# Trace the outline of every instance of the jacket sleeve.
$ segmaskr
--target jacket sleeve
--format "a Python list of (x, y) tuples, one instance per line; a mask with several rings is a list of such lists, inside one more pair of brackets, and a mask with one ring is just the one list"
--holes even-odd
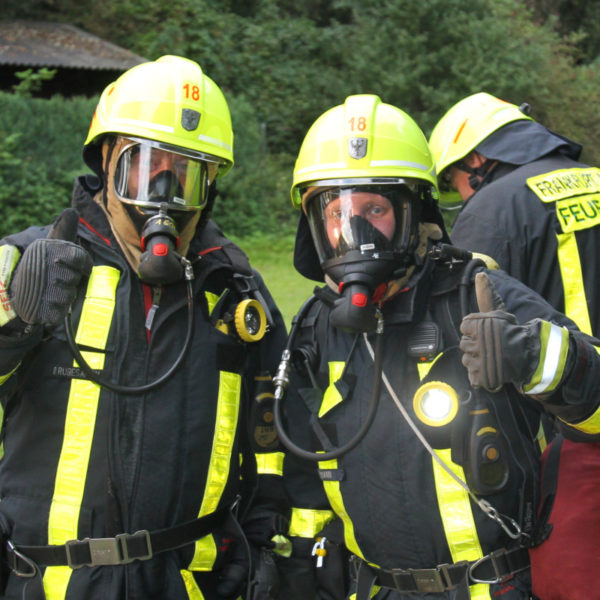
[(571, 320), (555, 309), (536, 293), (501, 271), (487, 271), (494, 285), (505, 303), (507, 311), (515, 315), (521, 325), (536, 319), (541, 319), (542, 347), (538, 372), (544, 374), (544, 379), (554, 383), (543, 389), (541, 385), (524, 389), (526, 394), (538, 401), (547, 413), (553, 416), (565, 436), (576, 441), (600, 442), (600, 341), (581, 332)]

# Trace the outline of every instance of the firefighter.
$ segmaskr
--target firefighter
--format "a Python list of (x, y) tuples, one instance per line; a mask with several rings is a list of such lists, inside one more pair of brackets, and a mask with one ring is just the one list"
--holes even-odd
[[(165, 56), (129, 69), (102, 92), (82, 153), (92, 172), (75, 180), (72, 204), (49, 227), (33, 227), (3, 239), (0, 246), (3, 291), (0, 364), (3, 411), (3, 457), (0, 465), (2, 597), (40, 600), (209, 599), (236, 598), (247, 581), (248, 559), (239, 524), (259, 509), (265, 518), (270, 512), (260, 506), (264, 475), (272, 485), (281, 461), (267, 423), (262, 423), (255, 391), (270, 397), (270, 374), (276, 366), (286, 335), (282, 318), (259, 274), (251, 268), (244, 253), (224, 236), (209, 216), (216, 193), (216, 180), (233, 165), (233, 137), (229, 108), (220, 89), (195, 62), (178, 56)], [(264, 441), (258, 440), (252, 427), (263, 432)]]
[(451, 232), (453, 244), (489, 255), (508, 273), (539, 293), (552, 305), (575, 321), (581, 331), (600, 336), (600, 289), (598, 285), (596, 257), (600, 251), (600, 203), (597, 198), (600, 187), (600, 170), (578, 162), (582, 146), (549, 130), (529, 116), (529, 107), (526, 103), (518, 107), (486, 93), (478, 93), (465, 98), (449, 109), (436, 125), (429, 140), (442, 190), (441, 203), (451, 203), (456, 194), (443, 192), (456, 189), (463, 203)]
[[(457, 196), (463, 204), (451, 231), (454, 244), (490, 255), (507, 272), (537, 292), (556, 308), (571, 318), (583, 332), (600, 336), (600, 304), (597, 257), (600, 250), (600, 169), (579, 162), (581, 145), (549, 130), (531, 118), (527, 103), (518, 107), (486, 93), (478, 93), (465, 98), (448, 110), (435, 127), (429, 140), (436, 163), (442, 203), (450, 207)], [(593, 596), (588, 574), (600, 568), (595, 532), (600, 526), (595, 508), (585, 502), (597, 496), (600, 486), (600, 444), (577, 444), (558, 435), (543, 455), (544, 473), (539, 512), (548, 522), (549, 536), (545, 543), (530, 550), (534, 593), (541, 598), (568, 600)]]
[(281, 442), (288, 448), (283, 476), (293, 505), (288, 533), (292, 541), (292, 556), (278, 562), (286, 593), (280, 598), (365, 599), (425, 598), (526, 600), (530, 597), (528, 546), (535, 542), (539, 449), (535, 435), (543, 413), (575, 439), (587, 440), (599, 435), (598, 357), (588, 336), (531, 290), (501, 271), (489, 269), (472, 253), (450, 245), (437, 204), (438, 192), (434, 161), (423, 133), (409, 115), (372, 95), (355, 95), (321, 115), (307, 132), (296, 161), (291, 194), (294, 206), (300, 209), (294, 259), (295, 268), (307, 278), (324, 282), (298, 312), (276, 376), (274, 415)]

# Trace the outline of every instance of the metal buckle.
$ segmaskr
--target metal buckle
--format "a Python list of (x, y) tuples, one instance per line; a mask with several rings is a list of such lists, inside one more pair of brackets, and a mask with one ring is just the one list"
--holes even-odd
[[(13, 555), (13, 566), (11, 566), (11, 569), (17, 576), (22, 577), (30, 578), (35, 576), (38, 572), (38, 568), (36, 564), (29, 558), (17, 550), (11, 540), (7, 540), (7, 546), (9, 550)], [(18, 569), (18, 563), (17, 559), (19, 559), (31, 568), (31, 572), (24, 572)]]
[[(70, 540), (65, 543), (65, 547), (67, 558), (67, 564), (73, 569), (77, 569), (85, 566), (92, 567), (99, 566), (122, 565), (130, 563), (136, 560), (149, 560), (152, 556), (152, 550), (149, 531), (145, 530), (141, 530), (133, 534), (119, 534), (113, 538), (85, 538), (82, 540)], [(142, 535), (146, 538), (147, 554), (137, 557), (130, 557), (128, 552), (127, 539), (138, 535)], [(87, 543), (89, 548), (91, 562), (79, 564), (74, 562), (71, 553), (71, 547), (78, 543)]]
[[(140, 530), (132, 534), (125, 533), (116, 535), (116, 539), (120, 541), (123, 557), (124, 564), (137, 560), (143, 561), (151, 559), (153, 555), (150, 533), (148, 530)], [(145, 539), (147, 553), (141, 556), (131, 557), (129, 555), (128, 549), (126, 541), (129, 538), (138, 537), (142, 535)]]
[[(447, 587), (444, 583), (440, 572), (438, 568), (424, 569), (410, 569), (406, 570), (411, 574), (415, 583), (418, 592), (440, 593), (446, 591)], [(395, 581), (395, 574), (392, 572)]]
[[(490, 584), (497, 584), (502, 582), (509, 574), (501, 574), (499, 570), (496, 558), (504, 554), (505, 554), (505, 549), (499, 549), (488, 554), (470, 564), (468, 571), (469, 579), (475, 583)], [(473, 574), (473, 571), (486, 560), (490, 560), (496, 576), (494, 580), (484, 580), (476, 578)]]

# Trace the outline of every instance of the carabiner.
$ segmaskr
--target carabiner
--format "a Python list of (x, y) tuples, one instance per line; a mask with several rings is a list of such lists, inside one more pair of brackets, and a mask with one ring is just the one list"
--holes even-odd
[[(496, 521), (511, 539), (520, 539), (522, 535), (522, 530), (515, 520), (505, 515), (501, 515), (486, 499), (479, 499), (478, 504), (482, 510), (486, 513), (487, 516)], [(509, 527), (508, 524), (512, 526), (512, 531)]]

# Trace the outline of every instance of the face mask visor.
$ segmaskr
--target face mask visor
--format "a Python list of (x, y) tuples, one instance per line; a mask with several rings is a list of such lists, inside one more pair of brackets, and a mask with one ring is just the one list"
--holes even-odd
[(418, 225), (415, 204), (417, 200), (416, 184), (405, 180), (394, 179), (387, 183), (365, 183), (364, 180), (339, 182), (317, 182), (305, 191), (305, 204), (312, 235), (321, 264), (332, 259), (342, 258), (351, 251), (354, 256), (359, 253), (365, 257), (393, 259), (406, 256), (415, 245)]
[(144, 208), (157, 209), (159, 204), (166, 204), (168, 210), (191, 211), (202, 210), (206, 205), (208, 198), (208, 188), (217, 175), (221, 162), (216, 157), (155, 141), (138, 138), (123, 138), (119, 136), (117, 143), (121, 148), (116, 165), (114, 183), (116, 195), (122, 202)]

